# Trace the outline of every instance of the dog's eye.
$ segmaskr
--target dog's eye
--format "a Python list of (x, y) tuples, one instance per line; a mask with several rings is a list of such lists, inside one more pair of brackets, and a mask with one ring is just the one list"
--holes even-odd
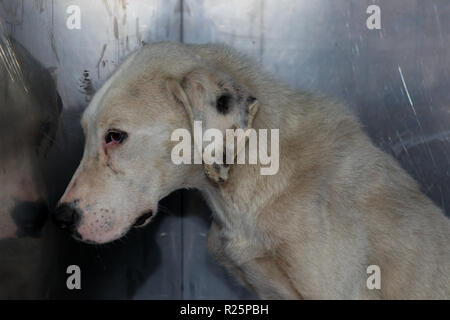
[(127, 133), (117, 130), (111, 130), (107, 132), (105, 136), (105, 140), (106, 144), (111, 144), (122, 143), (127, 137)]
[(216, 104), (217, 111), (222, 114), (224, 114), (228, 113), (230, 105), (231, 96), (226, 94), (225, 94), (223, 95), (222, 95), (217, 99)]

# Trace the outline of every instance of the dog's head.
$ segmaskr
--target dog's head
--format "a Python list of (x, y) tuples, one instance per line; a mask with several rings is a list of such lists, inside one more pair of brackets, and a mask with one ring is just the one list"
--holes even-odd
[[(156, 213), (159, 200), (173, 191), (185, 187), (195, 187), (203, 183), (208, 183), (202, 165), (174, 164), (171, 159), (171, 152), (177, 142), (171, 140), (171, 136), (175, 129), (184, 128), (190, 132), (193, 120), (203, 120), (206, 127), (215, 127), (221, 130), (235, 126), (247, 128), (255, 112), (255, 100), (244, 88), (239, 86), (227, 75), (206, 68), (195, 68), (183, 74), (177, 79), (162, 72), (149, 75), (139, 71), (131, 72), (124, 66), (98, 91), (83, 115), (82, 124), (86, 139), (84, 154), (79, 166), (60, 201), (55, 217), (58, 224), (70, 230), (75, 237), (87, 242), (104, 243), (115, 240), (123, 235), (133, 226), (142, 226), (148, 223)], [(127, 70), (127, 76), (123, 76), (122, 70)]]
[[(49, 152), (57, 131), (58, 121), (62, 108), (62, 100), (57, 91), (53, 70), (45, 68), (23, 47), (17, 43), (2, 39), (1, 49), (4, 55), (0, 59), (0, 182), (0, 239), (27, 236), (38, 237), (48, 217), (47, 197), (43, 172), (45, 160)], [(15, 60), (16, 64), (10, 62)]]

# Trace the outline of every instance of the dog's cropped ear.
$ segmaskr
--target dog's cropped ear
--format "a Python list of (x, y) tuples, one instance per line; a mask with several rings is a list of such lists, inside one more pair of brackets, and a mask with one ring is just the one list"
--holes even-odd
[[(194, 132), (195, 127), (202, 129), (202, 135), (206, 133), (205, 137), (212, 140), (194, 139), (196, 149), (202, 156), (205, 174), (216, 183), (223, 183), (227, 181), (231, 163), (235, 162), (236, 156), (245, 148), (245, 143), (240, 143), (238, 137), (237, 142), (233, 141), (232, 151), (226, 140), (226, 129), (251, 129), (259, 104), (256, 98), (245, 87), (238, 84), (229, 76), (219, 71), (204, 68), (200, 68), (190, 72), (180, 81), (168, 80), (167, 87), (172, 94), (186, 109)], [(213, 131), (207, 129), (216, 129), (214, 134), (210, 135)]]

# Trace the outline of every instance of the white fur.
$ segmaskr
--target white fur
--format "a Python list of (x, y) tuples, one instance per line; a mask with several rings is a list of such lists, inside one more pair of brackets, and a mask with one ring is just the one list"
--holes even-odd
[[(123, 235), (144, 210), (155, 209), (160, 198), (179, 188), (197, 188), (202, 192), (214, 212), (214, 222), (209, 233), (208, 244), (211, 253), (239, 279), (263, 298), (338, 298), (342, 299), (405, 298), (450, 298), (450, 222), (438, 208), (420, 192), (418, 185), (390, 156), (375, 148), (348, 110), (329, 100), (293, 90), (260, 71), (251, 61), (225, 46), (160, 43), (144, 47), (123, 64), (115, 74), (97, 94), (83, 117), (87, 140), (84, 158), (60, 202), (75, 202), (84, 215), (78, 230), (85, 241), (108, 242)], [(220, 185), (207, 178), (201, 165), (175, 165), (170, 161), (171, 133), (178, 128), (190, 129), (191, 125), (185, 105), (167, 85), (168, 78), (182, 83), (189, 72), (203, 68), (226, 74), (258, 99), (260, 106), (253, 123), (255, 129), (280, 129), (280, 170), (275, 176), (259, 175), (259, 165), (233, 165), (226, 182)], [(105, 153), (102, 143), (105, 132), (112, 127), (126, 131), (129, 135), (127, 141)], [(373, 263), (381, 267), (381, 290), (368, 290), (366, 268)], [(207, 94), (213, 87), (214, 81), (202, 85)], [(189, 89), (186, 94), (188, 101), (195, 92)]]

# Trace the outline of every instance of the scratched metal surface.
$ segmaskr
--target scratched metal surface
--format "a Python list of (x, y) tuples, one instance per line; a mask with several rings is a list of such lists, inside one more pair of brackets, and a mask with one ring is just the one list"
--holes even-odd
[[(255, 58), (262, 66), (293, 86), (333, 97), (349, 105), (358, 115), (367, 133), (380, 148), (393, 155), (420, 184), (424, 192), (450, 215), (450, 96), (448, 92), (450, 65), (450, 2), (446, 0), (371, 0), (301, 0), (297, 1), (281, 0), (180, 0), (143, 0), (5, 1), (0, 1), (0, 15), (6, 23), (10, 35), (22, 44), (45, 66), (57, 68), (58, 88), (65, 106), (56, 143), (47, 162), (46, 174), (51, 204), (55, 202), (63, 191), (81, 156), (83, 140), (77, 119), (95, 91), (123, 58), (145, 42), (166, 40), (190, 43), (226, 42)], [(44, 242), (57, 247), (47, 254), (48, 267), (45, 275), (48, 285), (43, 297), (164, 299), (169, 298), (226, 298), (243, 299), (255, 297), (239, 285), (207, 255), (205, 239), (211, 213), (196, 192), (180, 191), (163, 201), (164, 208), (156, 221), (143, 230), (133, 232), (123, 241), (108, 246), (94, 247), (75, 243), (50, 226)], [(80, 264), (83, 274), (83, 290), (72, 292), (65, 289), (65, 265)], [(81, 30), (66, 29), (66, 7), (71, 4), (80, 5), (82, 15)], [(381, 7), (381, 30), (369, 30), (366, 26), (366, 9), (371, 3)]]

